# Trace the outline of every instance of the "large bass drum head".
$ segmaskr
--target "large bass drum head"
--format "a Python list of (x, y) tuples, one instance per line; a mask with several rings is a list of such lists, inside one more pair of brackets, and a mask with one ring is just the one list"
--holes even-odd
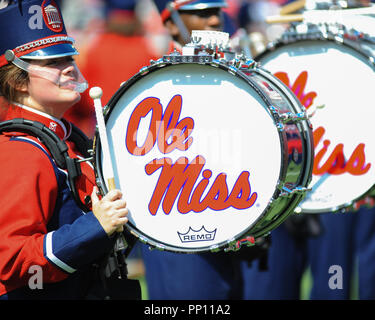
[[(122, 190), (129, 209), (129, 227), (145, 242), (163, 249), (181, 252), (205, 251), (224, 246), (250, 230), (265, 213), (278, 183), (283, 154), (279, 133), (262, 97), (249, 83), (227, 71), (207, 65), (189, 64), (178, 64), (159, 68), (145, 75), (136, 77), (123, 86), (110, 101), (106, 124), (117, 187)], [(99, 173), (104, 182), (108, 177), (109, 158), (99, 152)]]

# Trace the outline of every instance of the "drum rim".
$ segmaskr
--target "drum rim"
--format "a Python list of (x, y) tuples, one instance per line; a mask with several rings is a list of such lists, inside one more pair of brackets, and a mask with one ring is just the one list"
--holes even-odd
[[(312, 177), (313, 164), (314, 154), (314, 145), (312, 131), (312, 126), (309, 120), (305, 120), (307, 121), (302, 122), (303, 130), (299, 130), (302, 138), (302, 142), (304, 142), (305, 156), (304, 167), (301, 171), (302, 176), (301, 180), (300, 185), (306, 187), (310, 184)], [(284, 94), (290, 103), (290, 105), (294, 107), (296, 112), (305, 111), (305, 108), (299, 100), (300, 99), (296, 99), (294, 94), (289, 87), (286, 86), (281, 80), (276, 77), (271, 77), (270, 72), (263, 68), (258, 68), (261, 74), (267, 78), (270, 82), (275, 84)], [(296, 195), (293, 201), (288, 205), (293, 209), (288, 210), (273, 223), (269, 223), (271, 224), (265, 228), (272, 230), (280, 225), (284, 221), (293, 213), (305, 196), (305, 194), (300, 195)], [(297, 205), (293, 206), (295, 202)]]
[[(130, 222), (125, 225), (128, 230), (142, 242), (156, 249), (169, 251), (179, 253), (194, 253), (219, 251), (228, 247), (244, 236), (252, 236), (254, 235), (248, 233), (263, 219), (267, 216), (274, 201), (277, 197), (281, 190), (276, 185), (275, 190), (266, 207), (253, 223), (241, 232), (231, 238), (216, 244), (212, 245), (197, 247), (180, 247), (164, 243), (146, 234), (134, 226)], [(145, 75), (165, 67), (176, 65), (176, 63), (164, 62), (148, 66), (147, 69), (143, 68), (120, 87), (108, 102), (104, 112), (105, 122), (107, 122), (118, 101), (133, 84)], [(259, 95), (268, 107), (272, 106), (272, 103), (255, 82), (244, 74), (240, 69), (232, 68), (220, 62), (213, 66), (211, 61), (206, 63), (190, 62), (182, 62), (182, 64), (200, 64), (219, 68), (238, 76), (253, 88)], [(108, 191), (102, 171), (101, 146), (98, 132), (96, 132), (93, 144), (93, 150), (94, 154), (93, 159), (97, 184), (103, 194), (106, 194)], [(268, 229), (273, 229), (283, 222), (293, 211), (303, 196), (295, 194), (291, 198), (288, 206), (283, 207), (284, 212), (279, 218), (269, 223), (265, 231), (260, 230), (255, 236), (260, 237), (269, 233)], [(283, 91), (288, 91), (288, 99), (298, 103), (298, 100), (292, 99), (288, 88), (278, 79), (270, 75), (270, 73), (260, 68), (251, 69), (270, 81), (276, 86), (282, 87)], [(282, 132), (278, 131), (281, 148), (281, 153), (285, 153), (286, 140)], [(287, 170), (281, 162), (279, 174), (279, 183), (284, 181)], [(271, 117), (276, 121), (277, 120), (273, 114), (269, 112)], [(291, 204), (295, 204), (292, 210), (288, 210)], [(308, 175), (304, 174), (304, 180), (308, 179)], [(280, 160), (282, 161), (287, 156), (283, 155)]]
[[(288, 36), (288, 40), (284, 41), (282, 39), (283, 36), (291, 30), (288, 29), (277, 39), (273, 41), (268, 44), (266, 49), (257, 55), (254, 59), (262, 64), (261, 60), (267, 55), (273, 52), (282, 47), (302, 42), (312, 42), (316, 41), (325, 42), (332, 42), (340, 46), (347, 47), (355, 51), (364, 57), (375, 70), (375, 55), (371, 53), (371, 51), (359, 46), (358, 43), (359, 40), (354, 41), (342, 36), (339, 36), (331, 31), (324, 35), (321, 31), (317, 32), (309, 37), (308, 38), (308, 33), (296, 33), (292, 36)], [(324, 26), (329, 29), (330, 26)]]

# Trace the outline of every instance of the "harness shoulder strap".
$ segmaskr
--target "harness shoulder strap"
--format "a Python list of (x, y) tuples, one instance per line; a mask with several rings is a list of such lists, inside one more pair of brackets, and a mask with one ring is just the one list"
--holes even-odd
[(90, 150), (93, 146), (93, 141), (86, 136), (78, 127), (71, 123), (72, 129), (72, 131), (70, 136), (67, 140), (74, 142), (79, 151), (85, 158), (89, 158), (91, 157)]
[[(16, 118), (14, 119), (5, 121), (0, 123), (0, 133), (5, 132), (20, 132), (29, 134), (40, 139), (43, 144), (48, 150), (55, 161), (58, 167), (68, 171), (68, 183), (74, 198), (78, 206), (85, 212), (89, 209), (81, 202), (75, 184), (76, 178), (82, 174), (80, 166), (76, 159), (70, 158), (68, 154), (68, 145), (62, 140), (52, 131), (43, 124), (42, 123), (21, 118)], [(81, 154), (85, 156), (88, 155), (87, 145), (89, 145), (89, 140), (78, 128), (73, 127), (72, 132), (73, 136), (71, 141), (75, 143)]]
[(67, 169), (66, 168), (65, 160), (63, 154), (67, 152), (68, 148), (65, 142), (60, 139), (56, 134), (41, 123), (36, 121), (33, 121), (21, 118), (17, 118), (5, 121), (0, 123), (0, 133), (5, 132), (17, 132), (26, 133), (34, 136), (40, 139), (41, 141), (46, 147), (59, 167), (63, 169)]

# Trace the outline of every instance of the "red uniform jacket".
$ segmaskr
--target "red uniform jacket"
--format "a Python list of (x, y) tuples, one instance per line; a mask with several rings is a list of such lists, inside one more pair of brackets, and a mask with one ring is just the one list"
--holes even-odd
[[(15, 297), (27, 298), (39, 294), (48, 299), (59, 298), (81, 298), (79, 291), (83, 288), (82, 276), (94, 261), (109, 251), (113, 244), (91, 211), (85, 214), (74, 201), (66, 181), (67, 173), (57, 167), (47, 150), (37, 138), (21, 133), (5, 133), (0, 136), (0, 209), (0, 297), (12, 297), (12, 294), (22, 291), (20, 295), (15, 294)], [(36, 110), (23, 106), (10, 106), (5, 121), (17, 117), (41, 122), (51, 129), (62, 139), (67, 139), (72, 128), (68, 122), (59, 120)], [(94, 170), (86, 163), (82, 163), (82, 175), (77, 183), (81, 198), (91, 194), (95, 181)], [(29, 282), (35, 266), (41, 267), (44, 286), (43, 290), (29, 290)], [(68, 142), (70, 157), (79, 157), (73, 143)]]

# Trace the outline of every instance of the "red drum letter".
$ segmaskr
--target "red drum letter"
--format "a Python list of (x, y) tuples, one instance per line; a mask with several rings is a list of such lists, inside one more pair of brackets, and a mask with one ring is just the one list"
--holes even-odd
[[(127, 130), (126, 139), (126, 147), (130, 153), (137, 156), (144, 155), (150, 151), (153, 147), (156, 141), (157, 136), (160, 124), (162, 117), (162, 107), (158, 98), (149, 97), (140, 102), (135, 109), (132, 114), (129, 121)], [(141, 119), (145, 117), (152, 110), (152, 116), (146, 140), (142, 146), (138, 148), (137, 141), (137, 135), (138, 129)]]

